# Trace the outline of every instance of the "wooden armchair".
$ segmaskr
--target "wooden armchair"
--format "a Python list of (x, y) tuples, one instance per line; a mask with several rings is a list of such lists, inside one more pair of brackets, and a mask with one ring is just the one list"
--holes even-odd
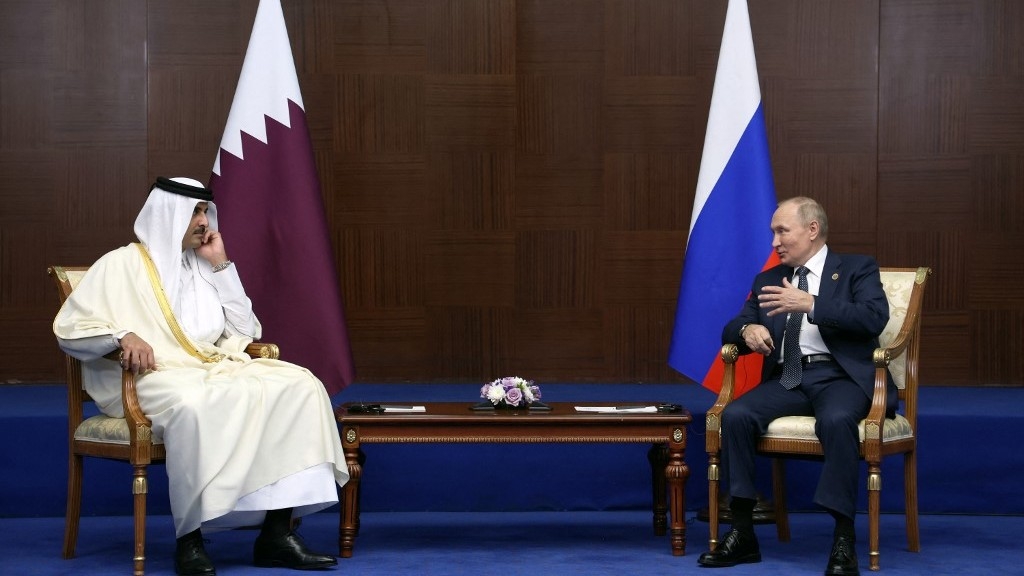
[[(879, 570), (879, 535), (881, 476), (881, 461), (884, 456), (903, 453), (906, 526), (909, 550), (916, 552), (920, 550), (918, 521), (916, 453), (919, 336), (923, 293), (931, 268), (881, 268), (881, 279), (889, 302), (890, 320), (880, 337), (880, 347), (874, 351), (873, 360), (876, 368), (874, 393), (869, 414), (860, 424), (861, 438), (860, 455), (867, 463), (870, 570)], [(758, 452), (772, 457), (773, 494), (778, 537), (783, 541), (789, 541), (789, 526), (786, 505), (783, 457), (809, 458), (822, 457), (822, 448), (815, 434), (813, 417), (793, 416), (775, 419), (757, 443)], [(731, 344), (723, 346), (721, 354), (725, 364), (722, 388), (714, 405), (706, 413), (706, 446), (708, 457), (710, 548), (714, 549), (718, 542), (719, 467), (720, 463), (722, 410), (732, 400), (738, 347)], [(886, 367), (897, 384), (901, 409), (894, 419), (885, 419), (887, 386)]]
[[(68, 486), (63, 556), (66, 560), (74, 557), (80, 518), (82, 486), (83, 457), (88, 456), (129, 462), (133, 468), (133, 480), (131, 485), (134, 501), (134, 575), (144, 575), (147, 483), (147, 465), (165, 460), (165, 451), (162, 439), (153, 435), (150, 422), (139, 405), (134, 374), (123, 370), (121, 377), (124, 418), (113, 418), (102, 414), (84, 418), (83, 405), (92, 400), (82, 386), (82, 370), (80, 361), (65, 354), (68, 404)], [(56, 284), (60, 304), (64, 302), (87, 271), (88, 267), (51, 266), (46, 270)], [(267, 343), (253, 343), (245, 350), (251, 357), (279, 358), (279, 350), (276, 345)]]

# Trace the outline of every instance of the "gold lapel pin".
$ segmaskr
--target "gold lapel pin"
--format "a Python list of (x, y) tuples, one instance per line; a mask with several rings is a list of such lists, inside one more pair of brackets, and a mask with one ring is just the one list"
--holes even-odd
[(831, 277), (833, 281), (834, 281), (838, 280), (839, 276), (838, 273), (833, 273), (832, 277)]

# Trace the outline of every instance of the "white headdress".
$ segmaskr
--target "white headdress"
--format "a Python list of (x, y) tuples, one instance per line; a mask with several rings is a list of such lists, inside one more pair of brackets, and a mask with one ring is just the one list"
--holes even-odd
[(201, 201), (208, 202), (207, 218), (211, 229), (218, 230), (216, 206), (212, 201), (213, 194), (199, 182), (193, 179), (180, 177), (172, 179), (158, 178), (136, 220), (134, 226), (135, 235), (146, 247), (156, 266), (169, 301), (176, 307), (183, 268), (182, 259), (187, 259), (194, 273), (203, 276), (208, 275), (213, 271), (205, 260), (196, 257), (193, 250), (182, 251), (182, 241), (188, 229), (197, 203)]

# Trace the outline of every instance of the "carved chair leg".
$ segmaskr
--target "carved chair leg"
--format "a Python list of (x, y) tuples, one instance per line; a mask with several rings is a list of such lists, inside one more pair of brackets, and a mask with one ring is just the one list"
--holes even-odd
[(719, 452), (709, 453), (708, 484), (709, 490), (708, 494), (709, 550), (714, 551), (718, 543), (719, 525), (719, 472), (720, 468), (719, 463)]
[(879, 570), (880, 566), (879, 549), (880, 533), (880, 507), (881, 475), (880, 462), (869, 462), (867, 480), (869, 528), (868, 534), (869, 540), (869, 569), (873, 571)]
[(134, 567), (133, 576), (144, 576), (145, 551), (146, 503), (148, 488), (145, 465), (134, 465), (134, 475), (132, 488), (134, 504), (134, 535), (135, 539), (133, 563)]

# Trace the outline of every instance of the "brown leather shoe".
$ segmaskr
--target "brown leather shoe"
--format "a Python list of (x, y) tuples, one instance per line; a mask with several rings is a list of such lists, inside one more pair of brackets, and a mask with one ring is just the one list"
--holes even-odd
[(698, 559), (698, 565), (705, 567), (729, 567), (744, 563), (756, 563), (761, 561), (761, 555), (759, 551), (759, 545), (754, 532), (743, 532), (736, 529), (731, 529), (713, 551), (703, 553)]
[(258, 567), (283, 567), (300, 570), (313, 570), (329, 568), (338, 564), (334, 556), (319, 554), (313, 552), (308, 549), (303, 541), (293, 530), (283, 536), (271, 538), (261, 536), (257, 537), (254, 547), (254, 565)]
[(834, 541), (828, 564), (825, 571), (825, 576), (859, 576), (859, 572), (856, 554), (854, 546), (854, 540), (847, 536), (837, 536)]

